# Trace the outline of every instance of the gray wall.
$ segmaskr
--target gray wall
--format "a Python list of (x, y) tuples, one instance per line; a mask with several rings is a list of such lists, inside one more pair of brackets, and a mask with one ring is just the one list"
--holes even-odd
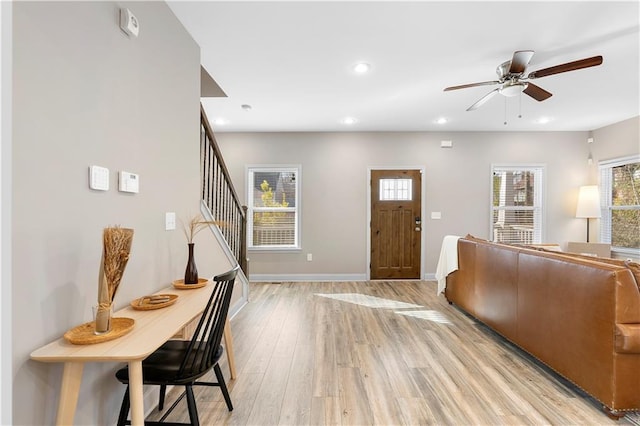
[(0, 132), (0, 275), (0, 424), (11, 424), (12, 392), (11, 387), (12, 383), (11, 322), (11, 212), (10, 208), (11, 192), (11, 79), (12, 2), (0, 2)]
[[(12, 265), (13, 425), (54, 424), (62, 366), (31, 361), (28, 354), (91, 318), (91, 306), (96, 303), (103, 228), (114, 225), (135, 228), (131, 257), (115, 299), (116, 309), (125, 307), (131, 300), (170, 285), (172, 280), (183, 277), (187, 253), (183, 231), (164, 231), (164, 212), (172, 211), (184, 219), (199, 211), (199, 122), (200, 50), (164, 2), (17, 2), (13, 4), (13, 110)], [(86, 365), (75, 423), (87, 425), (114, 424), (125, 387), (112, 376), (119, 364)], [(201, 233), (196, 239), (197, 264), (201, 276), (210, 276), (228, 269), (228, 261), (214, 250), (218, 248), (212, 235)], [(101, 165), (111, 170), (111, 189), (107, 192), (92, 191), (88, 186), (88, 166)], [(118, 27), (118, 7), (127, 5), (140, 21), (140, 36), (130, 40)], [(135, 195), (118, 192), (116, 173), (123, 170), (140, 174), (140, 193)]]
[[(249, 252), (251, 277), (271, 276), (285, 279), (300, 276), (367, 276), (367, 216), (368, 168), (424, 166), (423, 187), (426, 209), (423, 213), (423, 246), (426, 255), (423, 273), (431, 277), (435, 272), (442, 239), (447, 234), (464, 235), (468, 233), (485, 238), (489, 236), (489, 208), (491, 163), (538, 163), (546, 165), (546, 189), (543, 242), (559, 244), (565, 248), (568, 241), (584, 241), (585, 221), (574, 218), (578, 187), (589, 183), (587, 132), (537, 132), (519, 133), (460, 132), (456, 133), (217, 133), (217, 139), (241, 199), (246, 199), (245, 167), (249, 164), (302, 164), (302, 251), (279, 253)], [(616, 150), (604, 147), (601, 156), (637, 153), (638, 134), (637, 127), (620, 124), (626, 145)], [(453, 149), (440, 148), (440, 140), (453, 140)], [(430, 220), (431, 211), (442, 212), (442, 220)], [(313, 253), (313, 262), (306, 262), (306, 253)]]

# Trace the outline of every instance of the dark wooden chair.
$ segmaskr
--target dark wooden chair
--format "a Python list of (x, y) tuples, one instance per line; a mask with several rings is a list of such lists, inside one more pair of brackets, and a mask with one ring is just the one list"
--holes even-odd
[[(200, 385), (220, 387), (229, 411), (234, 409), (220, 368), (218, 363), (223, 353), (221, 341), (230, 303), (235, 278), (239, 268), (237, 265), (234, 269), (213, 278), (212, 292), (191, 340), (169, 340), (142, 362), (143, 376), (143, 385), (161, 385), (159, 409), (163, 408), (166, 385), (184, 386), (185, 390), (158, 422), (145, 422), (145, 424), (168, 424), (163, 422), (186, 394), (190, 425), (200, 425), (192, 386)], [(127, 419), (130, 407), (129, 392), (129, 376), (128, 366), (116, 371), (116, 378), (127, 386), (121, 407), (117, 426), (132, 424)], [(218, 382), (202, 382), (197, 381), (213, 368)]]

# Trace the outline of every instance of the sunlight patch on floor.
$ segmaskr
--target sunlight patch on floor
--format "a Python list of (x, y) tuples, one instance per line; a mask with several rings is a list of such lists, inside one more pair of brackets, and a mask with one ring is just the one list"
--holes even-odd
[(398, 314), (426, 320), (442, 324), (453, 324), (445, 315), (438, 311), (432, 310), (422, 310), (418, 311), (397, 311), (393, 313)]
[(321, 294), (317, 293), (314, 295), (341, 301), (372, 308), (393, 309), (422, 308), (422, 306), (378, 297), (360, 294), (352, 293), (326, 294)]

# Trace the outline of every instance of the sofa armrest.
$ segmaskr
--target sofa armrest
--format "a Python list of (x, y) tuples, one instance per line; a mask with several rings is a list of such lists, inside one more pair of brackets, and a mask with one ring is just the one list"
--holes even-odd
[(617, 353), (640, 354), (640, 324), (616, 324), (615, 343), (615, 349)]

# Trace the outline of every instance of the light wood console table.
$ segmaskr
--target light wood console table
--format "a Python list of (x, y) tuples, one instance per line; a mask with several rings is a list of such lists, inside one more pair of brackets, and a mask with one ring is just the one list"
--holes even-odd
[[(131, 412), (132, 425), (144, 425), (142, 361), (164, 343), (180, 332), (202, 313), (211, 293), (213, 283), (211, 280), (207, 285), (201, 288), (189, 290), (180, 290), (170, 287), (161, 290), (156, 293), (180, 295), (175, 303), (170, 306), (160, 309), (143, 311), (134, 309), (129, 306), (114, 313), (114, 317), (127, 317), (135, 320), (134, 327), (129, 333), (113, 340), (89, 345), (74, 345), (61, 338), (32, 352), (31, 359), (43, 362), (60, 362), (64, 364), (56, 421), (56, 425), (69, 425), (73, 424), (84, 364), (88, 362), (127, 362), (129, 367)], [(236, 377), (231, 330), (227, 319), (224, 335), (225, 346), (232, 380)]]

